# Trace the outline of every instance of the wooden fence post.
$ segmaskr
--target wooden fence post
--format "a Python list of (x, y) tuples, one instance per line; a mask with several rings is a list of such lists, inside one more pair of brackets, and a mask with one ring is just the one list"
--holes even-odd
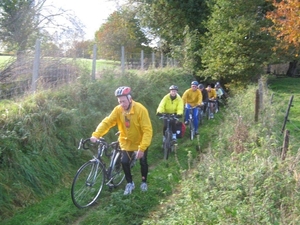
[(97, 51), (97, 46), (98, 45), (94, 44), (93, 49), (93, 55), (92, 70), (92, 80), (95, 80), (96, 68)]
[(290, 134), (289, 130), (286, 130), (285, 132), (283, 144), (281, 156), (281, 160), (285, 160), (289, 145), (289, 138)]
[(32, 80), (31, 91), (34, 93), (36, 91), (37, 87), (37, 82), (39, 74), (40, 55), (40, 40), (36, 40), (35, 49), (34, 61), (33, 65)]
[(122, 75), (126, 74), (125, 73), (125, 53), (124, 46), (121, 46), (121, 65)]
[(288, 107), (285, 115), (284, 122), (282, 128), (281, 133), (283, 133), (285, 129), (286, 123), (288, 121), (288, 117), (290, 109), (291, 105), (292, 107), (293, 97), (295, 96), (292, 95), (290, 99)]
[(260, 103), (259, 98), (260, 100), (259, 95), (259, 91), (257, 88), (256, 92), (255, 105), (255, 122), (258, 122), (259, 106), (260, 108), (259, 103)]

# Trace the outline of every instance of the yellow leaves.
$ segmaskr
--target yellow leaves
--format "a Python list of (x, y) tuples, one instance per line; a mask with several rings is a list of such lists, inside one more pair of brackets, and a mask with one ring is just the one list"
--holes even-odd
[(300, 0), (287, 0), (279, 2), (273, 0), (273, 5), (276, 9), (274, 11), (268, 12), (266, 17), (272, 21), (274, 25), (268, 29), (272, 35), (276, 36), (277, 39), (281, 41), (282, 46), (286, 48), (290, 47), (291, 45), (299, 49), (300, 47)]

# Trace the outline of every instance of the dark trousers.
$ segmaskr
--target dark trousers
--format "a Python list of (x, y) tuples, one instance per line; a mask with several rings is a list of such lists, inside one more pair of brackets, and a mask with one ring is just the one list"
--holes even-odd
[[(176, 132), (176, 120), (170, 120), (170, 122), (169, 127), (170, 125), (170, 130), (172, 130), (172, 133), (175, 134)], [(164, 135), (167, 128), (167, 119), (165, 119), (164, 122), (163, 131), (163, 135)]]
[[(132, 183), (132, 177), (130, 165), (134, 151), (127, 151), (123, 150), (122, 153), (122, 157), (121, 161), (123, 169), (127, 183)], [(141, 171), (142, 181), (145, 182), (147, 181), (148, 169), (147, 156), (148, 150), (147, 148), (144, 152), (144, 156), (140, 159), (139, 158), (141, 169)]]

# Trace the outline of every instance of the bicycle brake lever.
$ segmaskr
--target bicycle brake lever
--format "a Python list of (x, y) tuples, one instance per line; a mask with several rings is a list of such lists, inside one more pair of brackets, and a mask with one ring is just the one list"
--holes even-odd
[(81, 139), (78, 146), (78, 150), (80, 150), (82, 147), (83, 142), (82, 144), (83, 140), (84, 139)]

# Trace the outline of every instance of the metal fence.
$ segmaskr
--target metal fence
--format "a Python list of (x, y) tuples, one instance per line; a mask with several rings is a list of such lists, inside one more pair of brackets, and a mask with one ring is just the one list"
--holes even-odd
[[(85, 68), (90, 71), (91, 79), (95, 79), (97, 74), (101, 74), (101, 69), (97, 67), (97, 48), (94, 44), (93, 54), (91, 62), (87, 63), (83, 60), (77, 60), (76, 57), (71, 58), (65, 57), (60, 50), (55, 51), (51, 51), (41, 48), (41, 43), (37, 39), (34, 51), (28, 51), (20, 53), (13, 57), (0, 67), (0, 99), (7, 99), (26, 94), (34, 93), (39, 90), (58, 87), (63, 84), (75, 82), (82, 72), (82, 68)], [(116, 69), (121, 69), (122, 74), (124, 74), (126, 70), (146, 70), (154, 68), (160, 68), (168, 66), (175, 67), (177, 66), (177, 62), (159, 52), (145, 53), (142, 51), (138, 53), (126, 53), (123, 45), (120, 50), (120, 66)]]

